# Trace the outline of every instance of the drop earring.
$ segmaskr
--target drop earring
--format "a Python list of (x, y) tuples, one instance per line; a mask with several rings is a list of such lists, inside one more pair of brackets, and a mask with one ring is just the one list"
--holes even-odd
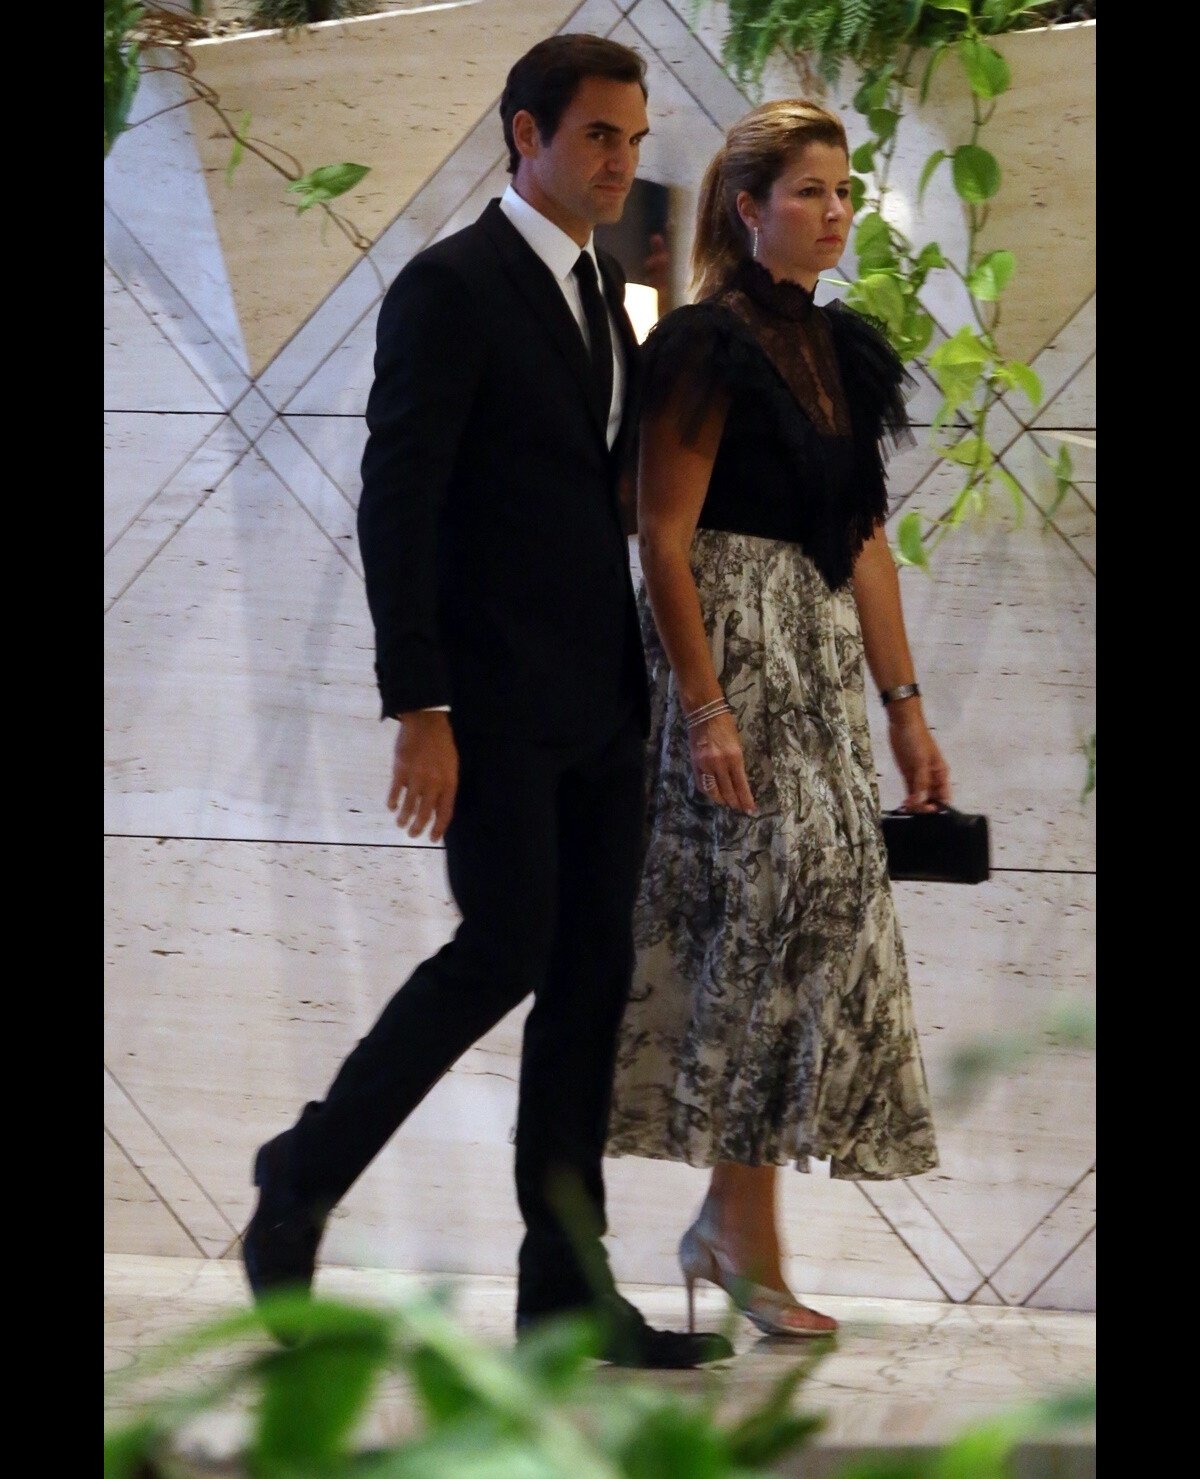
[(751, 254), (753, 259), (757, 260), (758, 256), (759, 242), (759, 228), (755, 227), (752, 230), (752, 249)]

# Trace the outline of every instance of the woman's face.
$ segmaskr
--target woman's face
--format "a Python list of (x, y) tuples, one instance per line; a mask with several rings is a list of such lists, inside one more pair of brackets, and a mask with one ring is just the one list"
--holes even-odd
[(737, 197), (738, 209), (748, 227), (759, 231), (757, 259), (777, 278), (788, 277), (812, 291), (821, 272), (835, 266), (844, 252), (852, 218), (848, 155), (842, 147), (813, 141), (792, 158), (773, 184), (765, 202), (757, 202), (745, 191)]

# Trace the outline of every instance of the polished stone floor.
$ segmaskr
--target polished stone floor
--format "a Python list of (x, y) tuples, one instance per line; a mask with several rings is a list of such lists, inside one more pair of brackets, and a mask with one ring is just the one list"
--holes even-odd
[[(1092, 1383), (1095, 1369), (1095, 1315), (913, 1301), (829, 1296), (819, 1304), (842, 1323), (836, 1347), (806, 1380), (797, 1405), (827, 1418), (816, 1450), (781, 1463), (779, 1473), (832, 1476), (849, 1454), (934, 1445), (1022, 1404)], [(232, 1358), (228, 1349), (199, 1356), (187, 1367), (139, 1377), (147, 1355), (159, 1343), (196, 1324), (245, 1306), (246, 1293), (237, 1261), (110, 1255), (105, 1258), (105, 1369), (120, 1374), (106, 1394), (108, 1418), (129, 1415), (146, 1395), (190, 1389), (199, 1374), (216, 1375)], [(597, 1367), (597, 1381), (654, 1381), (682, 1394), (720, 1393), (721, 1411), (737, 1412), (758, 1402), (801, 1355), (795, 1343), (763, 1339), (745, 1321), (738, 1321), (735, 1360), (705, 1372), (637, 1374)], [(485, 1343), (503, 1346), (510, 1340), (513, 1282), (501, 1278), (449, 1276), (455, 1310), (465, 1328)], [(320, 1293), (367, 1304), (398, 1302), (430, 1281), (400, 1272), (327, 1267), (320, 1272)], [(1055, 1433), (1049, 1446), (1026, 1451), (1014, 1473), (1079, 1477), (1094, 1472), (1094, 1431), (1090, 1426)], [(246, 1428), (245, 1411), (232, 1409), (195, 1420), (182, 1439), (181, 1450), (200, 1463), (219, 1464), (236, 1451)], [(415, 1429), (414, 1407), (401, 1380), (388, 1380), (376, 1396), (361, 1436), (364, 1446), (394, 1441)], [(678, 1328), (683, 1318), (682, 1290), (660, 1286), (629, 1286), (626, 1291), (653, 1322)], [(728, 1307), (722, 1294), (705, 1286), (698, 1294), (698, 1319), (707, 1328), (719, 1328)]]

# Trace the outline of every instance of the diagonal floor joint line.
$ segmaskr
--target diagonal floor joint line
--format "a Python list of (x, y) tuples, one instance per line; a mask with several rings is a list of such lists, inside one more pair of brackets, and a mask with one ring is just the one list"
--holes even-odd
[(105, 1063), (104, 1070), (119, 1091), (196, 1187), (228, 1228), (233, 1229), (235, 1225), (151, 1119), (113, 1070)]
[(197, 1250), (201, 1257), (207, 1260), (209, 1256), (193, 1234), (176, 1212), (174, 1208), (107, 1125), (104, 1125), (104, 1133), (126, 1159), (135, 1172), (149, 1189), (160, 1204), (178, 1226)]

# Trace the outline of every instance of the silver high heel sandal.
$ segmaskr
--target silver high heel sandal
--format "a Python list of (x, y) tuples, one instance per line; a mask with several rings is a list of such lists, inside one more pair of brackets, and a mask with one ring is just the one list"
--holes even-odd
[[(779, 1291), (754, 1283), (731, 1266), (721, 1251), (698, 1230), (694, 1223), (684, 1234), (679, 1245), (679, 1261), (685, 1284), (688, 1310), (688, 1330), (694, 1332), (694, 1286), (699, 1279), (705, 1279), (723, 1289), (737, 1307), (764, 1335), (793, 1338), (810, 1338), (832, 1335), (838, 1328), (836, 1320), (811, 1309)], [(791, 1311), (802, 1311), (826, 1323), (817, 1327), (799, 1327), (785, 1322)]]

